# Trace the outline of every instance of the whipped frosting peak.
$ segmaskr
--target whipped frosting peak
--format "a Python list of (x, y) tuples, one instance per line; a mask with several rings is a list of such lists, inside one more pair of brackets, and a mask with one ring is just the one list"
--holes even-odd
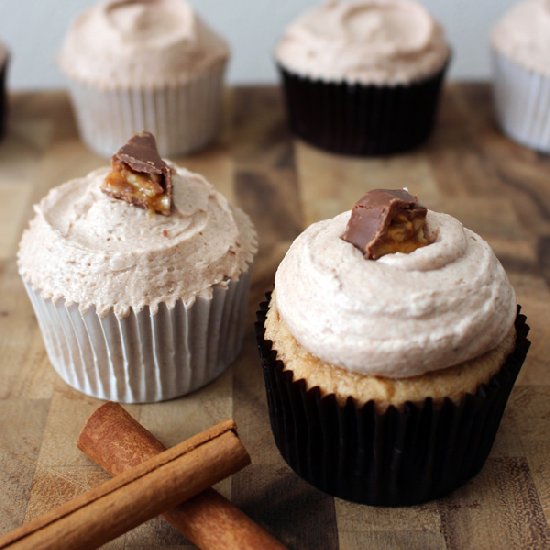
[(488, 244), (475, 233), (463, 227), (459, 221), (445, 214), (428, 211), (427, 220), (430, 244), (408, 254), (398, 253), (388, 254), (375, 261), (365, 260), (361, 251), (340, 238), (350, 217), (350, 212), (313, 224), (295, 240), (277, 271), (275, 281), (275, 304), (281, 316), (298, 342), (308, 351), (324, 361), (354, 372), (392, 377), (409, 377), (441, 369), (469, 360), (495, 348), (513, 325), (516, 314), (516, 297), (504, 271)]
[[(143, 0), (139, 1), (129, 0), (109, 0), (100, 6), (95, 15), (98, 25), (102, 25), (106, 31), (111, 33), (111, 39), (120, 42), (121, 47), (144, 40), (161, 41), (165, 43), (175, 42), (179, 40), (181, 36), (185, 36), (190, 43), (196, 40), (197, 29), (196, 28), (197, 22), (194, 14), (190, 7), (179, 0)], [(165, 13), (172, 13), (172, 18), (165, 17)]]
[(498, 51), (507, 55), (514, 61), (521, 64), (530, 69), (550, 76), (550, 0), (524, 0), (510, 9), (496, 25), (491, 36), (493, 47)]
[(226, 42), (207, 27), (184, 0), (106, 0), (88, 10), (75, 20), (68, 32), (59, 59), (61, 66), (66, 73), (82, 81), (102, 85), (106, 88), (121, 85), (163, 85), (192, 75), (216, 63), (224, 63), (230, 54)]
[(450, 51), (440, 27), (422, 6), (410, 0), (357, 0), (350, 2), (340, 2), (331, 0), (306, 13), (290, 25), (276, 49), (276, 59), (288, 70), (330, 80), (342, 80), (369, 83), (389, 83), (406, 82), (440, 70), (449, 57)]
[(240, 210), (234, 207), (201, 176), (178, 167), (173, 178), (174, 208), (170, 216), (157, 215), (101, 193), (100, 185), (109, 168), (102, 168), (51, 190), (35, 208), (35, 215), (22, 238), (19, 251), (19, 269), (24, 281), (47, 298), (78, 304), (81, 310), (94, 306), (101, 317), (112, 309), (119, 316), (126, 316), (132, 307), (135, 311), (149, 305), (154, 311), (162, 301), (171, 308), (179, 299), (190, 305), (197, 296), (209, 297), (213, 286), (237, 279), (247, 270), (256, 250), (256, 236), (249, 218)]
[[(308, 39), (338, 43), (359, 45), (369, 43), (368, 55), (394, 55), (401, 52), (416, 52), (425, 47), (433, 30), (433, 22), (424, 8), (416, 4), (403, 2), (401, 10), (396, 10), (396, 5), (390, 2), (350, 3), (331, 1), (326, 3), (325, 9), (331, 11), (333, 15), (329, 21), (323, 22), (324, 12), (313, 12), (307, 17), (291, 26), (291, 31)], [(401, 35), (401, 41), (395, 41), (395, 35)]]

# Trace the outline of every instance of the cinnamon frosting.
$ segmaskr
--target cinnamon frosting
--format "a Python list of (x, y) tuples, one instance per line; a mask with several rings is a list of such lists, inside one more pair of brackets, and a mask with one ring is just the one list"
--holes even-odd
[(492, 45), (497, 51), (506, 55), (514, 61), (534, 71), (550, 76), (550, 0), (526, 0), (510, 9), (494, 28), (492, 34)]
[(177, 166), (173, 177), (174, 209), (170, 216), (156, 215), (101, 193), (100, 184), (109, 168), (99, 169), (82, 178), (76, 179), (55, 188), (35, 207), (35, 215), (21, 240), (18, 259), (20, 273), (24, 281), (47, 298), (78, 304), (82, 312), (93, 305), (101, 317), (112, 311), (119, 316), (126, 316), (132, 307), (136, 311), (148, 305), (154, 312), (161, 301), (171, 308), (178, 299), (189, 305), (199, 296), (210, 298), (213, 285), (222, 285), (237, 279), (247, 270), (256, 250), (256, 235), (250, 220), (240, 209), (234, 207), (202, 177)]
[(83, 82), (110, 88), (128, 85), (163, 85), (187, 79), (217, 63), (224, 63), (230, 54), (227, 43), (210, 29), (192, 10), (184, 0), (106, 0), (88, 10), (74, 21), (67, 33), (59, 59), (61, 68), (70, 76)]
[(475, 233), (463, 227), (459, 221), (445, 214), (428, 211), (427, 218), (430, 244), (409, 254), (397, 253), (388, 254), (377, 260), (365, 260), (361, 251), (341, 239), (351, 212), (313, 224), (295, 240), (277, 271), (275, 279), (275, 304), (280, 315), (294, 337), (306, 350), (323, 361), (357, 373), (396, 377), (409, 377), (441, 369), (470, 360), (497, 347), (512, 327), (516, 314), (516, 297), (502, 266), (487, 243)]
[(450, 49), (440, 26), (422, 6), (411, 0), (358, 0), (347, 2), (330, 0), (306, 13), (290, 25), (276, 48), (276, 59), (286, 70), (331, 81), (357, 82), (367, 84), (389, 84), (406, 83), (435, 73), (440, 70), (449, 59)]

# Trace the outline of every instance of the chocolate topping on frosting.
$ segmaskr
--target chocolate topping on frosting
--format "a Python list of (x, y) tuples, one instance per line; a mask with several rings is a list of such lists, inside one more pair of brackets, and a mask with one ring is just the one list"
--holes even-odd
[(113, 155), (111, 163), (112, 170), (107, 176), (101, 188), (107, 194), (115, 198), (121, 199), (133, 205), (166, 215), (170, 214), (172, 199), (172, 169), (163, 161), (158, 152), (154, 135), (145, 131), (135, 135)]
[(155, 138), (153, 134), (144, 130), (142, 133), (134, 134), (126, 144), (122, 146), (119, 150), (113, 157), (129, 165), (135, 172), (139, 172), (151, 174), (165, 174), (167, 186), (171, 184), (171, 171), (167, 164), (163, 161), (158, 152)]
[(365, 195), (354, 205), (350, 219), (342, 239), (350, 243), (363, 252), (365, 258), (375, 260), (386, 254), (394, 252), (411, 252), (428, 243), (425, 233), (426, 208), (418, 204), (418, 199), (402, 189), (392, 190), (376, 189), (370, 191)]

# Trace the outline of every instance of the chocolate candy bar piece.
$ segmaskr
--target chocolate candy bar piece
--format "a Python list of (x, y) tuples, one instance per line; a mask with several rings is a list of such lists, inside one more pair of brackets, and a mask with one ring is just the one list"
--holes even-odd
[(408, 253), (428, 244), (426, 221), (427, 209), (418, 204), (418, 199), (402, 189), (394, 190), (376, 189), (370, 191), (359, 200), (353, 207), (352, 214), (342, 239), (350, 243), (363, 252), (365, 258), (375, 260), (386, 254), (396, 252)]
[(101, 187), (102, 191), (112, 197), (123, 200), (135, 206), (165, 215), (170, 215), (172, 204), (172, 169), (163, 161), (158, 152), (154, 135), (145, 131), (133, 136), (118, 152), (113, 155), (111, 162), (111, 171), (106, 177)]

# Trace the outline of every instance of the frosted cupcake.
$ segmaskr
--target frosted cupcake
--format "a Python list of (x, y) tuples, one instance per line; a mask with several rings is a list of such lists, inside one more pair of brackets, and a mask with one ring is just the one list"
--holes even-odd
[(494, 28), (491, 41), (494, 66), (494, 93), (497, 119), (500, 126), (508, 136), (522, 144), (539, 151), (550, 152), (550, 2), (546, 0), (527, 0), (513, 7)]
[(263, 363), (271, 423), (278, 449), (292, 468), (312, 484), (333, 495), (368, 504), (388, 506), (412, 505), (444, 495), (468, 480), (480, 470), (490, 450), (510, 392), (528, 349), (526, 318), (518, 314), (515, 294), (500, 263), (486, 242), (448, 215), (426, 210), (406, 191), (374, 190), (362, 198), (350, 212), (313, 224), (296, 239), (276, 272), (274, 292), (258, 313), (257, 334)]
[(18, 257), (19, 270), (40, 325), (49, 359), (60, 376), (70, 385), (91, 396), (122, 402), (146, 402), (163, 400), (186, 394), (206, 384), (223, 372), (236, 357), (241, 347), (251, 262), (256, 249), (256, 235), (249, 218), (240, 210), (234, 207), (201, 176), (165, 162), (158, 155), (152, 134), (145, 133), (133, 137), (113, 158), (111, 165), (54, 188), (35, 208), (35, 215), (22, 237)]
[(81, 136), (90, 148), (107, 157), (133, 133), (148, 129), (155, 134), (161, 154), (168, 155), (186, 153), (202, 148), (214, 140), (219, 132), (224, 71), (229, 57), (229, 50), (225, 41), (211, 30), (191, 9), (183, 0), (106, 0), (89, 9), (72, 24), (67, 33), (59, 59), (60, 68), (69, 77), (71, 94)]
[(342, 153), (365, 155), (397, 153), (419, 146), (430, 135), (435, 119), (443, 77), (450, 59), (450, 49), (440, 26), (422, 6), (410, 0), (360, 0), (341, 2), (332, 0), (310, 10), (290, 25), (277, 46), (275, 56), (283, 81), (290, 126), (297, 136), (322, 149)]

